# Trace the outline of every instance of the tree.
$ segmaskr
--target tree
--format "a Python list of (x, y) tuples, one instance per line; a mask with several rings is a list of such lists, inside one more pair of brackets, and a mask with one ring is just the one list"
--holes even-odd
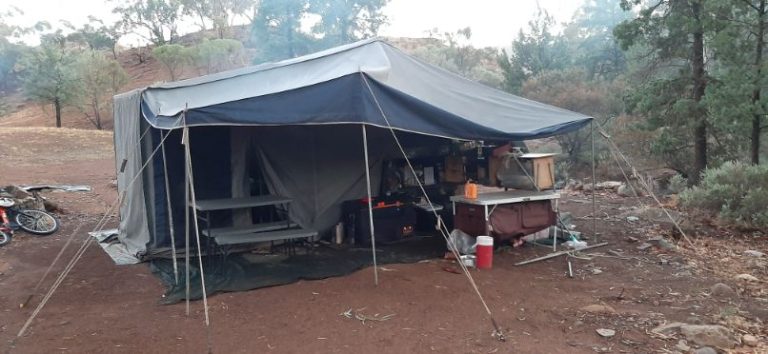
[[(687, 172), (690, 176), (689, 180), (696, 184), (702, 172), (707, 167), (708, 155), (707, 112), (702, 102), (704, 97), (707, 81), (704, 46), (705, 24), (708, 11), (704, 0), (657, 0), (641, 9), (638, 17), (624, 22), (615, 28), (614, 33), (625, 51), (632, 47), (643, 49), (644, 76), (649, 79), (635, 91), (633, 108), (636, 113), (648, 115), (651, 130), (662, 128), (662, 136), (673, 138), (658, 141), (674, 145), (662, 147), (668, 152), (686, 155), (689, 150), (688, 141), (693, 141), (693, 163), (671, 167)], [(622, 5), (626, 11), (641, 5), (642, 0), (623, 0)], [(689, 138), (681, 138), (682, 134), (687, 134)]]
[(314, 40), (307, 34), (301, 31), (301, 20), (307, 12), (309, 8), (308, 0), (262, 0), (257, 14), (252, 24), (251, 33), (251, 44), (258, 50), (253, 62), (258, 62), (291, 58), (308, 53), (313, 48)]
[(561, 70), (570, 65), (571, 60), (564, 37), (552, 32), (552, 28), (555, 24), (553, 17), (543, 10), (539, 10), (537, 17), (528, 23), (528, 32), (520, 30), (517, 37), (512, 44), (512, 50), (509, 54), (503, 49), (499, 59), (499, 64), (504, 72), (504, 89), (517, 94), (526, 80), (543, 72), (551, 70)]
[(720, 26), (712, 39), (711, 45), (718, 61), (714, 68), (716, 78), (707, 90), (707, 106), (712, 117), (712, 126), (736, 137), (749, 136), (749, 140), (730, 138), (729, 144), (740, 148), (748, 143), (749, 158), (753, 164), (759, 164), (760, 158), (761, 136), (764, 130), (764, 118), (768, 98), (763, 93), (763, 89), (768, 83), (768, 76), (765, 70), (766, 32), (768, 28), (768, 0), (744, 0), (735, 2), (717, 2), (715, 9), (718, 16), (715, 20)]
[(215, 39), (213, 40), (204, 40), (195, 46), (192, 60), (200, 71), (206, 74), (213, 73), (241, 66), (244, 64), (244, 49), (242, 43), (236, 40), (228, 39)]
[(574, 65), (583, 66), (589, 79), (593, 78), (612, 80), (626, 72), (627, 66), (626, 57), (612, 33), (615, 26), (624, 21), (630, 19), (630, 14), (622, 9), (619, 1), (611, 0), (590, 0), (585, 2), (583, 6), (578, 9), (571, 23), (566, 26), (563, 36), (568, 44), (570, 55), (574, 57)]
[(181, 15), (181, 5), (180, 0), (127, 0), (114, 8), (112, 12), (121, 15), (121, 23), (123, 28), (128, 31), (133, 31), (156, 45), (161, 45), (175, 42), (178, 36), (177, 28)]
[(232, 24), (232, 18), (239, 16), (243, 16), (250, 18), (249, 12), (252, 12), (257, 3), (257, 0), (181, 0), (182, 4), (183, 13), (188, 16), (195, 18), (199, 27), (203, 31), (208, 29), (207, 22), (210, 22), (214, 31), (219, 39), (225, 38)]
[(111, 97), (118, 93), (119, 89), (127, 83), (128, 77), (126, 73), (117, 61), (113, 59), (107, 58), (101, 53), (97, 51), (89, 51), (79, 56), (78, 60), (76, 64), (77, 76), (82, 86), (82, 90), (80, 92), (79, 103), (80, 108), (92, 124), (99, 130), (103, 129), (102, 122), (102, 112), (111, 108)]
[(55, 109), (56, 127), (61, 127), (61, 111), (62, 107), (73, 103), (81, 87), (79, 83), (74, 65), (77, 57), (73, 52), (53, 45), (47, 44), (29, 52), (22, 59), (23, 70), (21, 79), (23, 84), (23, 90), (26, 97), (39, 102), (53, 104)]
[(86, 45), (91, 50), (109, 50), (115, 60), (117, 58), (116, 44), (122, 35), (120, 28), (120, 23), (116, 23), (110, 26), (105, 25), (103, 21), (90, 15), (89, 18), (89, 23), (85, 24), (81, 28), (69, 27), (73, 32), (66, 36), (68, 41)]
[(166, 44), (154, 48), (152, 52), (154, 57), (164, 65), (168, 72), (171, 81), (177, 80), (183, 71), (185, 65), (187, 65), (192, 59), (193, 52), (190, 49), (178, 44)]
[(0, 93), (15, 89), (17, 84), (17, 64), (27, 47), (22, 44), (12, 42), (9, 38), (16, 37), (20, 34), (21, 28), (7, 23), (6, 19), (12, 17), (21, 11), (8, 11), (0, 14)]
[(463, 76), (469, 79), (477, 81), (496, 88), (501, 87), (503, 78), (502, 73), (496, 64), (497, 51), (493, 48), (476, 48), (469, 44), (472, 33), (471, 28), (467, 27), (453, 32), (445, 32), (441, 33), (436, 29), (431, 30), (429, 34), (430, 40), (418, 45), (412, 54), (427, 62)]
[(387, 4), (388, 0), (310, 0), (309, 11), (320, 16), (320, 21), (313, 27), (313, 32), (321, 36), (328, 47), (349, 43), (355, 41), (376, 36), (381, 25), (385, 24), (387, 20), (381, 9)]
[[(594, 80), (581, 68), (571, 68), (566, 70), (547, 71), (528, 80), (523, 84), (521, 92), (522, 96), (533, 100), (546, 103), (594, 117), (602, 127), (611, 119), (621, 114), (623, 110), (622, 94), (624, 90), (624, 82), (620, 80)], [(589, 168), (591, 161), (590, 131), (585, 129), (554, 137), (567, 157), (568, 169), (574, 171), (585, 170)]]

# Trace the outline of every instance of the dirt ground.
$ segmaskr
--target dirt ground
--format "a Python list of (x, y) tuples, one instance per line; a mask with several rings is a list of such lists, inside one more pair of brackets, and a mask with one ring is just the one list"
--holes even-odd
[[(693, 246), (678, 240), (676, 250), (656, 246), (638, 249), (647, 239), (671, 233), (667, 224), (640, 213), (640, 221), (630, 222), (624, 216), (635, 212), (638, 205), (652, 202), (605, 193), (598, 198), (598, 237), (610, 245), (585, 252), (571, 259), (574, 277), (568, 278), (566, 258), (562, 257), (518, 267), (513, 263), (551, 252), (539, 245), (496, 252), (493, 270), (471, 272), (507, 339), (505, 343), (492, 338), (492, 325), (464, 276), (446, 272), (447, 261), (437, 259), (415, 264), (388, 265), (379, 272), (380, 286), (373, 286), (373, 268), (367, 268), (348, 276), (235, 293), (216, 294), (209, 299), (211, 326), (205, 330), (202, 301), (191, 302), (191, 316), (185, 316), (185, 304), (158, 305), (164, 289), (145, 264), (117, 267), (98, 246), (91, 246), (21, 339), (15, 336), (64, 265), (61, 260), (37, 291), (33, 291), (53, 259), (69, 238), (76, 238), (62, 258), (68, 260), (107, 207), (116, 199), (116, 190), (109, 184), (115, 175), (109, 136), (71, 131), (47, 147), (60, 153), (36, 158), (39, 147), (31, 142), (45, 141), (57, 131), (31, 130), (9, 132), (4, 128), (0, 132), (0, 183), (72, 183), (92, 185), (93, 192), (45, 194), (61, 206), (62, 230), (50, 237), (36, 237), (19, 232), (10, 245), (0, 249), (0, 349), (13, 353), (68, 352), (164, 353), (171, 352), (204, 353), (208, 345), (216, 353), (595, 353), (677, 353), (680, 336), (652, 333), (656, 326), (676, 322), (725, 325), (739, 338), (743, 333), (757, 336), (760, 342), (756, 348), (738, 344), (731, 352), (768, 353), (768, 331), (763, 324), (768, 318), (768, 271), (763, 260), (743, 254), (746, 249), (768, 252), (768, 236), (758, 232), (736, 232), (708, 224), (685, 226), (693, 239)], [(574, 192), (566, 195), (560, 207), (573, 213), (577, 229), (588, 233), (592, 226), (590, 197)], [(387, 322), (361, 321), (340, 315), (350, 309), (370, 316), (395, 314)], [(721, 281), (736, 291), (729, 296), (717, 297), (710, 293), (712, 285)], [(599, 327), (617, 331), (613, 337), (603, 338), (595, 332)], [(757, 282), (736, 279), (740, 273), (758, 277)], [(30, 295), (35, 295), (26, 308), (18, 307)], [(79, 233), (72, 234), (78, 223), (86, 223)], [(108, 224), (113, 225), (118, 221), (114, 215)]]

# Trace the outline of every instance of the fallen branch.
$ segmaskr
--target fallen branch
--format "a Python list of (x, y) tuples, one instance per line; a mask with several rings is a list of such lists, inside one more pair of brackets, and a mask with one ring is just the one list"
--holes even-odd
[(529, 260), (516, 263), (515, 266), (525, 265), (528, 264), (557, 257), (563, 255), (570, 254), (581, 251), (594, 248), (601, 247), (608, 245), (608, 242), (604, 242), (597, 244), (593, 245), (577, 250), (567, 250), (555, 252), (547, 255)]
[(379, 317), (379, 313), (373, 316), (369, 316), (362, 313), (358, 311), (356, 314), (351, 308), (339, 315), (351, 319), (355, 319), (359, 320), (363, 325), (367, 321), (375, 321), (382, 322), (390, 319), (396, 315), (393, 314), (386, 315)]

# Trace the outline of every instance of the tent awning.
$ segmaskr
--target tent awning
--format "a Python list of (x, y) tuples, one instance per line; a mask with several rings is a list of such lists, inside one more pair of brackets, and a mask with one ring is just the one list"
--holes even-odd
[[(591, 117), (509, 94), (463, 78), (457, 75), (409, 56), (379, 39), (371, 39), (276, 63), (270, 63), (149, 87), (142, 94), (141, 110), (145, 119), (156, 128), (173, 129), (183, 125), (178, 118), (186, 109), (186, 125), (193, 126), (237, 125), (250, 126), (344, 124), (365, 124), (442, 137), (467, 140), (521, 140), (547, 137), (576, 130), (590, 121)], [(382, 117), (381, 110), (386, 115), (388, 122)]]

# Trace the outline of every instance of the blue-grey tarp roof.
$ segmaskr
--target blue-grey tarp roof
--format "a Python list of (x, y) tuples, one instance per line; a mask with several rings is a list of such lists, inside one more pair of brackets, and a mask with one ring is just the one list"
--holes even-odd
[(190, 126), (219, 125), (255, 125), (366, 124), (449, 138), (472, 140), (520, 140), (540, 138), (573, 131), (588, 123), (591, 117), (519, 97), (466, 79), (440, 68), (415, 59), (379, 39), (370, 39), (275, 63), (270, 63), (149, 87), (142, 94), (142, 115), (154, 126), (160, 128), (178, 128), (181, 124), (178, 118), (186, 108), (186, 123)]

